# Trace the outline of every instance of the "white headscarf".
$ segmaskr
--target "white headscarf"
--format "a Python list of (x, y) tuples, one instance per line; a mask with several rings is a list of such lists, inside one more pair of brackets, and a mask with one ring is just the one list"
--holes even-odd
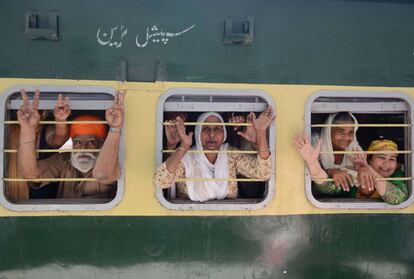
[[(320, 154), (320, 158), (322, 165), (324, 169), (343, 168), (349, 168), (353, 166), (351, 159), (350, 161), (351, 154), (345, 154), (342, 161), (340, 165), (335, 165), (334, 154), (330, 153), (328, 154)], [(322, 143), (321, 141), (321, 152), (333, 152), (332, 140), (331, 135), (331, 127), (323, 127), (321, 134)], [(351, 151), (354, 149), (362, 150), (356, 138), (356, 132), (358, 128), (357, 125), (354, 129), (354, 137), (352, 141), (345, 151)], [(330, 115), (325, 123), (329, 125), (333, 124), (333, 119), (336, 117), (337, 113)], [(358, 124), (357, 120), (353, 114), (348, 112), (353, 119), (355, 124)]]
[[(186, 176), (187, 179), (196, 178), (204, 178), (208, 179), (217, 178), (227, 179), (229, 175), (228, 166), (228, 157), (226, 152), (219, 152), (215, 164), (210, 163), (204, 153), (187, 153), (182, 160), (184, 164)], [(201, 202), (214, 199), (223, 199), (227, 197), (228, 191), (228, 181), (188, 181), (186, 182), (189, 198), (194, 201), (199, 201)], [(196, 145), (191, 150), (203, 150), (200, 137), (201, 135), (202, 126), (198, 125), (195, 129), (195, 137)], [(220, 121), (224, 123), (223, 119), (218, 113), (212, 112), (207, 112), (202, 114), (198, 117), (197, 122), (204, 122), (208, 117), (213, 116), (217, 117)], [(227, 151), (229, 144), (225, 143), (220, 146), (220, 151)], [(223, 143), (226, 139), (227, 135), (225, 127), (223, 125), (224, 131)]]

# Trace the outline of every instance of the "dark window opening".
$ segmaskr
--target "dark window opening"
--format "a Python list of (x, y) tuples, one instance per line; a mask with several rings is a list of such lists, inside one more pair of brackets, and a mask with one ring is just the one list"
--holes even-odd
[[(119, 194), (119, 180), (114, 187), (113, 194), (109, 194), (110, 198), (90, 198), (86, 197), (78, 199), (58, 199), (57, 194), (59, 182), (51, 182), (40, 188), (29, 187), (30, 182), (22, 181), (4, 181), (3, 186), (4, 196), (9, 203), (17, 205), (57, 205), (61, 204), (63, 209), (67, 205), (74, 205), (79, 204), (80, 208), (70, 207), (76, 210), (83, 210), (82, 204), (93, 205), (89, 207), (95, 210), (94, 205), (111, 203)], [(63, 87), (61, 91), (50, 91), (40, 88), (41, 94), (40, 93), (39, 112), (41, 116), (40, 121), (54, 121), (53, 110), (55, 106), (59, 92), (70, 98), (69, 103), (71, 107), (71, 114), (66, 121), (71, 121), (76, 117), (83, 114), (96, 115), (105, 121), (105, 109), (111, 106), (113, 102), (113, 94), (101, 92), (83, 92), (69, 91)], [(4, 124), (3, 149), (12, 151), (17, 149), (19, 140), (20, 130), (19, 124)], [(5, 101), (4, 121), (17, 121), (17, 111), (22, 103), (20, 92), (13, 92), (9, 95)], [(17, 154), (14, 152), (5, 152), (3, 155), (3, 177), (8, 178), (22, 178), (17, 171)], [(46, 130), (55, 124), (40, 124), (36, 149), (71, 149), (71, 139), (59, 148), (50, 146), (46, 139)], [(52, 152), (39, 152), (37, 155), (39, 160), (45, 159), (57, 153)], [(28, 98), (33, 101), (33, 91), (28, 90)], [(61, 153), (66, 154), (70, 157), (70, 153)], [(36, 208), (35, 210), (43, 210)], [(114, 90), (107, 90), (111, 92)]]
[[(398, 146), (398, 151), (401, 152), (397, 157), (397, 170), (402, 169), (404, 173), (404, 183), (406, 184), (409, 194), (407, 199), (401, 203), (403, 205), (411, 202), (412, 184), (410, 179), (411, 175), (412, 158), (411, 153), (412, 144), (411, 115), (411, 109), (410, 102), (402, 96), (395, 97), (395, 95), (403, 95), (394, 92), (388, 94), (384, 92), (375, 94), (363, 92), (348, 92), (341, 95), (339, 91), (334, 94), (325, 93), (319, 93), (319, 97), (315, 98), (308, 108), (307, 123), (309, 123), (308, 130), (313, 142), (315, 143), (324, 128), (313, 126), (320, 125), (324, 125), (329, 115), (338, 112), (349, 112), (353, 114), (357, 120), (359, 126), (356, 132), (356, 138), (362, 150), (367, 151), (371, 141), (381, 139), (393, 140)], [(322, 194), (316, 190), (308, 172), (306, 183), (308, 199), (318, 207), (337, 208), (382, 208), (391, 206), (378, 197), (376, 199), (370, 198), (351, 198), (349, 194), (334, 196)], [(366, 97), (370, 95), (373, 97)]]

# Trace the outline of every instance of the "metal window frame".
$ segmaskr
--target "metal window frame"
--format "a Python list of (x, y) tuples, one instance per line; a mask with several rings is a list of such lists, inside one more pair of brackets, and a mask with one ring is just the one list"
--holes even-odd
[[(116, 196), (110, 201), (106, 203), (84, 203), (68, 204), (63, 202), (58, 202), (63, 199), (50, 199), (47, 204), (40, 204), (35, 202), (28, 204), (20, 204), (11, 202), (6, 198), (5, 193), (4, 183), (0, 183), (0, 205), (9, 210), (21, 212), (26, 211), (98, 211), (112, 209), (122, 200), (124, 194), (125, 180), (124, 156), (125, 152), (125, 130), (124, 128), (121, 137), (118, 157), (121, 170), (121, 174), (117, 182), (117, 189)], [(109, 94), (114, 96), (116, 93), (116, 89), (108, 86), (77, 86), (55, 85), (42, 85), (22, 84), (12, 86), (3, 91), (0, 97), (0, 108), (8, 109), (8, 104), (9, 96), (23, 89), (31, 92), (37, 89), (41, 92), (70, 93), (82, 93), (80, 94), (96, 93)], [(111, 106), (112, 102), (103, 100), (95, 102), (86, 102), (79, 101), (75, 103), (75, 107), (71, 102), (72, 109), (81, 110), (99, 109), (103, 110)], [(4, 134), (4, 124), (3, 129), (0, 133), (0, 148), (4, 150), (5, 139)], [(0, 177), (4, 178), (4, 158), (2, 153), (0, 163)], [(4, 123), (5, 117), (5, 113), (0, 113), (0, 123)], [(45, 105), (41, 100), (39, 106), (40, 109), (45, 108)], [(18, 105), (19, 101), (13, 101), (13, 106)], [(46, 105), (51, 105), (52, 101), (47, 101)], [(53, 109), (55, 101), (53, 104), (52, 109)]]
[[(226, 89), (204, 88), (173, 88), (168, 90), (159, 97), (157, 105), (156, 147), (156, 161), (155, 169), (162, 164), (162, 155), (163, 123), (164, 104), (169, 97), (173, 95), (198, 95), (221, 96), (233, 96), (237, 99), (237, 96), (257, 96), (263, 98), (269, 105), (273, 107), (276, 114), (276, 108), (272, 98), (269, 94), (262, 90), (254, 89), (249, 90), (241, 89)], [(238, 211), (262, 209), (268, 205), (273, 199), (275, 195), (276, 185), (276, 178), (274, 170), (272, 176), (268, 182), (267, 195), (261, 202), (248, 204), (244, 203), (237, 204), (232, 199), (228, 204), (223, 201), (213, 202), (215, 201), (209, 201), (205, 203), (190, 202), (188, 203), (172, 203), (165, 199), (161, 188), (156, 187), (156, 195), (157, 199), (161, 205), (168, 209), (184, 211), (189, 210), (207, 210), (211, 211), (224, 210), (234, 210)], [(276, 132), (275, 125), (271, 125), (269, 129), (269, 146), (272, 150), (272, 169), (275, 170)], [(228, 102), (228, 111), (241, 111), (237, 104)], [(214, 111), (214, 107), (211, 105), (208, 110)], [(193, 109), (192, 111), (201, 111)], [(221, 108), (223, 108), (221, 103)]]
[[(318, 111), (315, 113), (332, 113), (340, 111), (344, 111), (345, 106), (334, 105), (338, 103), (332, 103), (332, 106), (328, 106), (324, 108), (320, 104), (315, 106), (315, 100), (320, 97), (341, 98), (370, 98), (393, 99), (398, 98), (406, 104), (406, 113), (409, 123), (413, 123), (412, 118), (414, 114), (413, 107), (413, 98), (406, 94), (396, 91), (369, 91), (347, 90), (320, 90), (311, 95), (307, 100), (305, 107), (305, 132), (310, 135), (311, 131), (311, 116), (314, 108)], [(351, 198), (350, 202), (321, 202), (314, 197), (311, 190), (312, 184), (311, 177), (308, 169), (305, 164), (305, 191), (307, 199), (315, 206), (319, 208), (326, 209), (399, 209), (407, 207), (414, 202), (413, 185), (412, 181), (407, 182), (409, 193), (409, 197), (405, 201), (398, 205), (390, 205), (383, 202), (374, 202), (370, 201), (366, 202)], [(383, 104), (380, 111), (355, 103), (354, 110), (352, 105), (345, 110), (354, 113), (392, 113), (404, 107), (392, 102)], [(406, 170), (408, 170), (407, 176), (413, 176), (414, 156), (406, 156)], [(406, 133), (406, 139), (405, 146), (411, 150), (413, 146), (412, 141), (414, 138), (414, 129), (411, 127), (410, 132)]]

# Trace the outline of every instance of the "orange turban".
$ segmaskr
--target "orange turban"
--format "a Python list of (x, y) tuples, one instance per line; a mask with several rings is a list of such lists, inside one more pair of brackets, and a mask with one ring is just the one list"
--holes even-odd
[[(70, 137), (73, 138), (79, 135), (94, 135), (102, 139), (103, 141), (106, 137), (107, 135), (107, 129), (106, 125), (102, 124), (93, 124), (83, 123), (80, 123), (76, 124), (72, 124), (70, 128)], [(102, 121), (102, 119), (97, 116), (93, 115), (81, 115), (72, 120), (74, 121)]]

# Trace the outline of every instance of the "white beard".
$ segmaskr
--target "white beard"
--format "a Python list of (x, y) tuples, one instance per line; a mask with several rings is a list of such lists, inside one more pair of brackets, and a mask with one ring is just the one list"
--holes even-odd
[[(96, 161), (96, 157), (94, 154), (90, 153), (78, 153), (74, 152), (72, 153), (71, 154), (71, 163), (73, 167), (83, 173), (86, 173), (93, 169), (94, 166)], [(80, 156), (88, 156), (87, 160), (86, 158), (79, 159)]]

